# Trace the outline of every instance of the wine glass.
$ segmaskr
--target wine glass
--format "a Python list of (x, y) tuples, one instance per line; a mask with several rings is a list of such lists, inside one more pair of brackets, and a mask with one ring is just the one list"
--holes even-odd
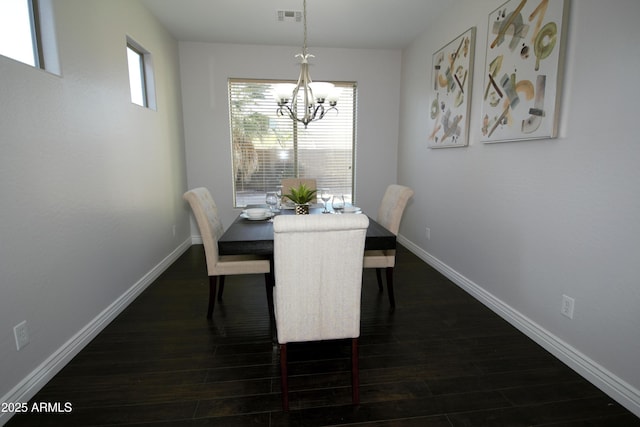
[(345, 205), (344, 202), (344, 197), (341, 195), (334, 195), (332, 201), (332, 207), (335, 213), (342, 213), (343, 210)]
[(277, 197), (276, 192), (267, 192), (266, 197), (266, 202), (269, 207), (271, 212), (273, 213), (274, 212), (274, 208), (277, 204)]
[(277, 198), (276, 211), (279, 211), (281, 207), (282, 195), (282, 191), (283, 187), (284, 186), (280, 185), (276, 187), (276, 194)]
[(320, 189), (320, 196), (322, 200), (324, 205), (324, 209), (322, 213), (326, 214), (331, 212), (327, 209), (327, 204), (329, 200), (330, 200), (332, 196), (331, 195), (328, 188), (324, 188)]

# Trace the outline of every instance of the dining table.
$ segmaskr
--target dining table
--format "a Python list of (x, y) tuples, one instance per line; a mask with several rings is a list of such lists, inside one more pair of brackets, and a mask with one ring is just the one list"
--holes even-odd
[[(267, 219), (261, 220), (250, 220), (239, 214), (235, 220), (218, 240), (219, 255), (243, 255), (247, 254), (273, 257), (273, 222)], [(369, 224), (366, 235), (365, 244), (365, 250), (390, 250), (396, 248), (396, 236), (369, 216)], [(293, 209), (282, 208), (274, 215), (294, 215), (295, 213)], [(322, 214), (323, 207), (310, 207), (310, 215)], [(352, 213), (343, 213), (340, 215), (352, 215)]]
[[(218, 250), (220, 255), (261, 255), (269, 258), (271, 265), (270, 281), (266, 285), (266, 291), (273, 343), (277, 344), (274, 310), (273, 305), (273, 288), (276, 284), (273, 259), (274, 245), (273, 221), (269, 219), (251, 220), (240, 214), (218, 240)], [(391, 250), (396, 248), (396, 235), (369, 216), (369, 223), (366, 234), (365, 243), (365, 250)], [(288, 209), (284, 207), (277, 211), (274, 215), (295, 215), (294, 209)], [(312, 206), (309, 211), (309, 215), (323, 214), (323, 207)], [(340, 215), (366, 214), (359, 211), (359, 213), (341, 213)], [(335, 214), (333, 211), (328, 214)]]

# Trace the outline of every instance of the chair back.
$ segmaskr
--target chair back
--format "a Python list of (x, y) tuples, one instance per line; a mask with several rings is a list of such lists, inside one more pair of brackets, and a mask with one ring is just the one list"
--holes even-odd
[(279, 343), (349, 338), (358, 338), (360, 333), (360, 310), (364, 244), (369, 221), (367, 215), (281, 215), (274, 218), (274, 264), (275, 274), (274, 303), (277, 333)]
[(219, 217), (218, 210), (214, 200), (209, 191), (205, 188), (201, 187), (190, 190), (184, 193), (183, 198), (188, 201), (190, 205), (199, 228), (204, 246), (208, 272), (209, 275), (214, 275), (215, 267), (219, 259), (218, 248), (218, 239), (223, 234), (224, 229)]
[(411, 188), (402, 185), (392, 184), (386, 190), (378, 210), (377, 221), (379, 223), (396, 235), (398, 234), (400, 224), (402, 216), (409, 199), (413, 196), (414, 192)]

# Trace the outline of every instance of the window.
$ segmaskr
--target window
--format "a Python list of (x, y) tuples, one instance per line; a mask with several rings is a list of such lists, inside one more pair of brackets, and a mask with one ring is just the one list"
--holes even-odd
[(315, 178), (318, 188), (328, 187), (333, 194), (343, 194), (348, 201), (353, 201), (355, 153), (355, 130), (356, 84), (352, 82), (333, 83), (341, 90), (337, 107), (339, 111), (329, 111), (323, 119), (309, 124), (307, 128), (285, 116), (278, 116), (276, 112), (277, 105), (272, 93), (274, 85), (283, 81), (229, 79), (229, 96), (231, 131), (232, 159), (234, 178), (234, 206), (238, 207), (265, 202), (266, 192), (275, 190), (283, 177)]
[(127, 39), (127, 54), (131, 101), (138, 105), (155, 109), (155, 98), (153, 82), (153, 77), (151, 59), (151, 55), (131, 39)]
[(37, 4), (37, 0), (2, 0), (0, 3), (0, 54), (35, 67), (41, 67), (42, 59), (41, 51), (39, 45)]
[(127, 45), (127, 54), (129, 70), (129, 76), (131, 96), (131, 100), (132, 102), (141, 106), (147, 106), (147, 100), (144, 76), (144, 66), (143, 55), (130, 45)]

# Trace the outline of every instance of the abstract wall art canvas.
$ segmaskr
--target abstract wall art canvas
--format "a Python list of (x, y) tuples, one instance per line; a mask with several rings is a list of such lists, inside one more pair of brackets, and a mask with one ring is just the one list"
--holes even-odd
[(461, 147), (468, 145), (468, 129), (471, 101), (476, 27), (472, 27), (452, 41), (433, 55), (432, 61), (430, 110), (429, 114), (430, 132), (428, 139), (428, 146), (432, 148)]
[(569, 0), (510, 0), (489, 14), (486, 49), (486, 61), (483, 71), (484, 79), (481, 126), (481, 141), (489, 143), (493, 142), (553, 138), (557, 136), (560, 97), (566, 39)]

